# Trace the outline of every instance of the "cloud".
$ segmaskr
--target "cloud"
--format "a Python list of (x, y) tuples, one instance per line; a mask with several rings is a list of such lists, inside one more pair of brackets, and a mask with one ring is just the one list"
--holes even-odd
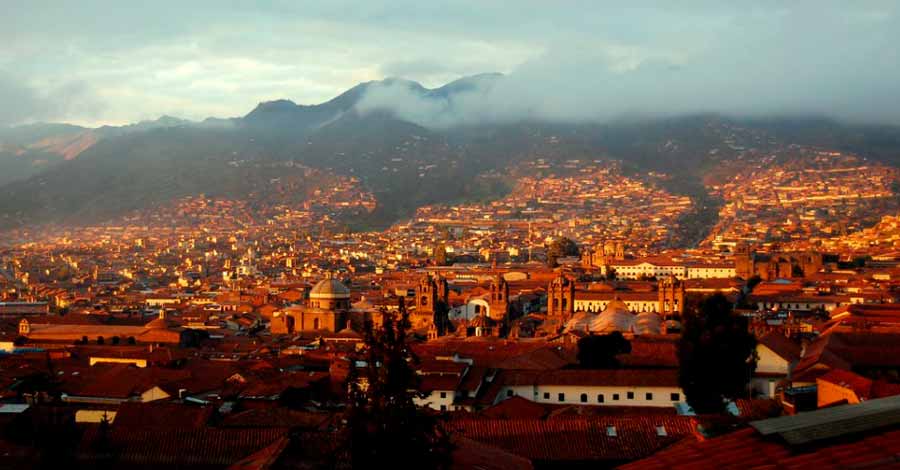
[[(395, 76), (413, 79), (431, 87), (474, 73), (499, 71), (507, 75), (501, 83), (458, 95), (453, 103), (423, 102), (402, 90), (374, 90), (364, 107), (392, 106), (419, 121), (437, 125), (534, 117), (557, 120), (604, 119), (624, 113), (660, 114), (699, 111), (739, 113), (821, 112), (845, 119), (900, 122), (889, 98), (897, 96), (900, 60), (892, 53), (900, 39), (897, 2), (792, 1), (762, 0), (748, 4), (703, 0), (675, 6), (667, 0), (633, 2), (520, 0), (514, 3), (471, 0), (448, 2), (406, 0), (353, 2), (344, 0), (297, 2), (277, 0), (227, 4), (213, 0), (144, 2), (138, 6), (107, 0), (85, 0), (76, 7), (61, 7), (58, 2), (35, 0), (11, 4), (0, 18), (0, 70), (16, 71), (15, 79), (4, 75), (3, 92), (16, 100), (16, 108), (2, 111), (4, 121), (57, 118), (69, 121), (125, 123), (170, 113), (189, 118), (244, 115), (260, 101), (285, 98), (304, 104), (321, 103), (360, 82)], [(47, 99), (59, 90), (82, 86), (55, 96), (71, 104), (47, 111)]]
[(6, 74), (0, 73), (0, 103), (4, 103), (0, 108), (0, 125), (15, 124), (36, 115), (42, 115), (45, 111), (45, 103), (36, 95), (35, 91), (19, 82)]
[(380, 66), (380, 72), (387, 77), (425, 77), (448, 73), (448, 66), (432, 59), (419, 58), (421, 59), (392, 62)]
[(83, 82), (76, 81), (68, 82), (50, 89), (42, 90), (28, 84), (6, 72), (0, 70), (0, 125), (11, 125), (34, 121), (58, 119), (68, 115), (74, 111), (87, 116), (96, 115), (102, 107), (90, 88)]
[(530, 119), (557, 121), (601, 121), (628, 115), (661, 116), (687, 113), (713, 112), (731, 115), (820, 114), (851, 121), (900, 123), (900, 109), (894, 104), (900, 88), (900, 61), (890, 52), (900, 40), (900, 23), (895, 9), (835, 8), (753, 12), (734, 16), (712, 27), (704, 44), (678, 48), (661, 44), (649, 45), (634, 41), (604, 41), (582, 35), (561, 36), (542, 54), (516, 67), (503, 80), (479, 82), (474, 88), (458, 94), (452, 101), (436, 99), (395, 84), (371, 88), (358, 108), (362, 113), (375, 109), (391, 109), (401, 117), (429, 127), (437, 127)]

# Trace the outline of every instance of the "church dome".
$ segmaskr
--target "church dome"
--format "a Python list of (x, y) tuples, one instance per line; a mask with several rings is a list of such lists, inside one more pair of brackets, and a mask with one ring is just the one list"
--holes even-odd
[(617, 331), (624, 333), (633, 331), (635, 320), (635, 315), (631, 313), (626, 304), (621, 300), (617, 298), (609, 303), (605, 309), (591, 321), (590, 332), (597, 334), (608, 334)]
[(639, 335), (644, 334), (660, 334), (662, 330), (662, 320), (659, 315), (653, 312), (642, 312), (635, 317), (634, 332)]
[(310, 299), (350, 299), (350, 291), (344, 284), (337, 280), (333, 279), (324, 279), (315, 285), (310, 292)]

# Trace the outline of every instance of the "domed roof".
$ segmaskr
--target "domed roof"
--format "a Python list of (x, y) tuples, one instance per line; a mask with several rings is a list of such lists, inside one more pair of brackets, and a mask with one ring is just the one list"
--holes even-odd
[(632, 331), (635, 323), (635, 315), (631, 313), (626, 304), (621, 300), (617, 298), (608, 304), (606, 308), (591, 321), (590, 332), (598, 334), (608, 334), (617, 331), (624, 333)]
[(324, 279), (315, 285), (310, 292), (310, 299), (350, 299), (350, 291), (344, 284), (337, 280), (333, 279)]
[(576, 313), (566, 322), (564, 330), (565, 332), (576, 331), (588, 331), (592, 322), (597, 315), (591, 312), (585, 311), (580, 311)]
[(662, 330), (662, 320), (659, 315), (653, 312), (641, 312), (635, 317), (634, 332), (639, 335), (644, 334), (660, 334)]

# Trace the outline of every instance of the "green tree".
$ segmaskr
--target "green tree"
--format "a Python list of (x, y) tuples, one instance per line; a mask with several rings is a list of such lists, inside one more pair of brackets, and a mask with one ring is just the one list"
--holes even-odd
[(571, 239), (564, 237), (559, 237), (551, 242), (547, 249), (547, 265), (550, 267), (554, 267), (558, 266), (558, 259), (562, 257), (575, 256), (579, 256), (579, 249), (576, 243)]
[(684, 392), (688, 403), (696, 413), (724, 413), (727, 400), (747, 396), (749, 381), (756, 366), (756, 338), (748, 331), (746, 319), (733, 314), (731, 302), (722, 294), (716, 294), (703, 300), (697, 309), (687, 314), (681, 339), (678, 345), (679, 371), (679, 383)]
[(347, 420), (348, 457), (352, 468), (405, 468), (414, 466), (424, 468), (441, 468), (446, 466), (449, 460), (450, 446), (448, 437), (435, 416), (417, 408), (414, 402), (415, 397), (425, 398), (417, 392), (419, 379), (412, 365), (419, 361), (406, 342), (409, 325), (408, 314), (401, 299), (399, 314), (395, 317), (385, 312), (383, 324), (376, 332), (368, 321), (365, 333), (365, 348), (353, 358), (347, 383), (349, 404)]
[(620, 354), (626, 354), (631, 352), (631, 344), (621, 333), (617, 331), (606, 335), (587, 336), (579, 340), (577, 344), (578, 349), (577, 356), (577, 360), (582, 368), (593, 369), (609, 369), (621, 367), (616, 355)]

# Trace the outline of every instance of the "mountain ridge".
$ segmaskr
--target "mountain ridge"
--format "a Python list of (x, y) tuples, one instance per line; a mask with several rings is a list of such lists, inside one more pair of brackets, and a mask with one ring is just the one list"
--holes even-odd
[[(251, 170), (233, 171), (232, 166), (292, 162), (359, 178), (362, 184), (376, 195), (379, 204), (365, 225), (383, 226), (411, 214), (422, 204), (497, 197), (509, 189), (499, 179), (487, 187), (475, 177), (486, 172), (502, 174), (511, 166), (526, 159), (612, 158), (622, 160), (629, 171), (669, 173), (671, 189), (701, 200), (705, 197), (701, 174), (721, 159), (733, 158), (738, 152), (730, 147), (759, 147), (803, 143), (868, 154), (891, 164), (900, 165), (900, 133), (895, 126), (860, 127), (817, 118), (752, 119), (703, 114), (658, 118), (624, 118), (607, 122), (562, 123), (523, 118), (517, 121), (431, 128), (406, 119), (385, 105), (358, 109), (370, 91), (398, 86), (422, 99), (427, 112), (439, 113), (451, 111), (454, 100), (481, 88), (495, 86), (505, 77), (497, 73), (461, 78), (431, 90), (414, 81), (392, 78), (359, 84), (322, 103), (307, 106), (285, 99), (262, 102), (242, 117), (190, 121), (169, 116), (124, 126), (105, 126), (93, 129), (67, 125), (39, 124), (21, 127), (18, 132), (0, 128), (0, 174), (14, 175), (14, 181), (0, 179), (0, 224), (15, 226), (61, 221), (73, 224), (98, 222), (174, 198), (200, 194), (246, 197), (260, 193), (260, 180)], [(97, 140), (86, 146), (33, 147), (36, 142), (66, 136), (88, 136)], [(733, 142), (719, 133), (724, 128), (742, 137)], [(70, 157), (60, 154), (69, 147)]]

